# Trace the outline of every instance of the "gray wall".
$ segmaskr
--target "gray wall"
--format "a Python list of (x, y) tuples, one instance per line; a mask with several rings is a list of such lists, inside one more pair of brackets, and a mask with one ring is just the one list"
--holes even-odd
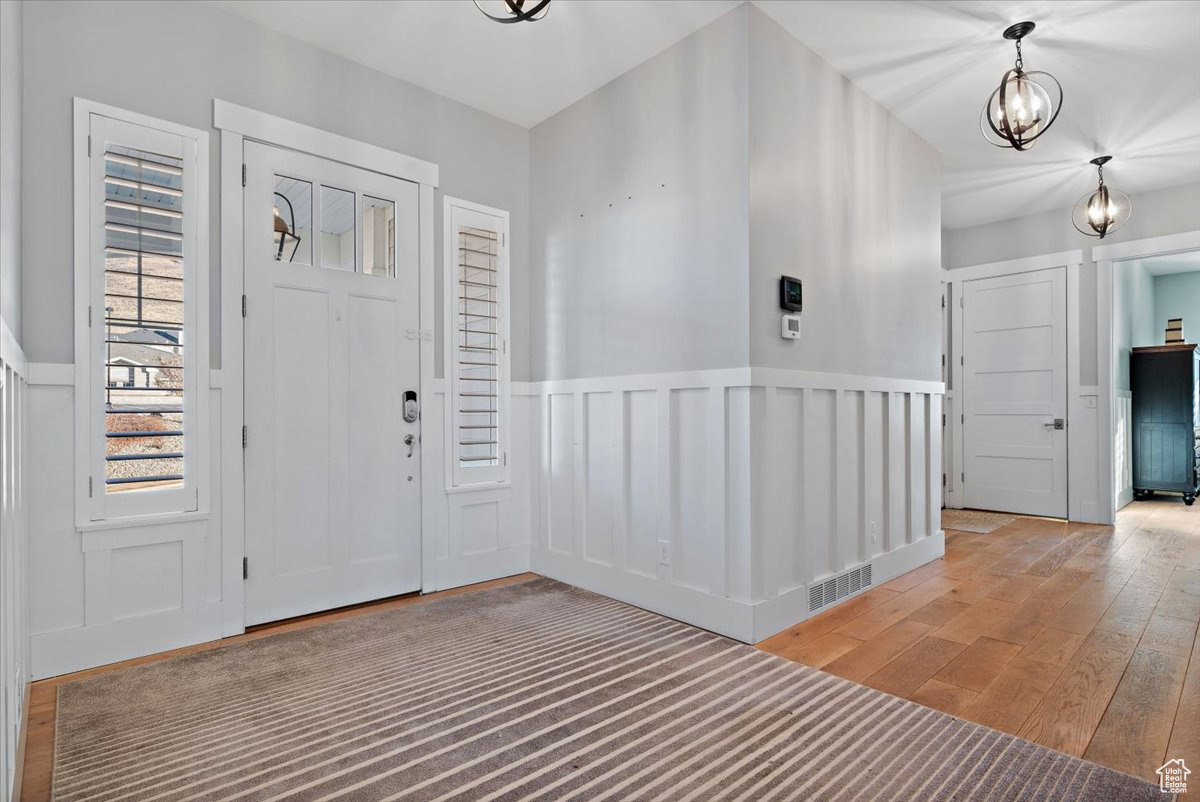
[[(930, 380), (940, 379), (940, 214), (940, 154), (757, 8), (751, 8), (750, 87), (750, 361), (755, 366)], [(801, 340), (782, 339), (777, 285), (780, 273), (799, 277), (805, 285)]]
[(748, 365), (747, 284), (748, 255), (747, 38), (748, 8), (743, 5), (535, 127), (531, 133), (531, 377), (535, 380), (733, 367)]
[(1188, 342), (1196, 343), (1200, 338), (1200, 271), (1155, 276), (1153, 280), (1153, 318), (1151, 322), (1152, 336), (1152, 345), (1164, 342), (1166, 324), (1169, 319), (1182, 318), (1184, 335)]
[[(69, 226), (49, 223), (63, 220), (70, 208), (72, 99), (73, 95), (203, 129), (212, 127), (212, 98), (221, 98), (439, 164), (443, 192), (511, 212), (513, 284), (513, 378), (524, 379), (528, 373), (529, 310), (527, 306), (529, 133), (522, 128), (258, 26), (201, 2), (54, 2), (25, 4), (24, 111), (24, 241), (26, 264), (23, 293), (26, 352), (33, 361), (72, 362), (72, 246)], [(211, 146), (214, 360), (218, 360), (218, 201), (219, 137), (213, 132)], [(439, 192), (436, 243), (441, 244)]]
[(19, 201), (21, 178), (21, 46), (21, 29), (22, 5), (12, 0), (0, 0), (0, 316), (13, 332), (19, 342), (23, 340), (20, 310), (21, 207)]
[(1129, 375), (1129, 356), (1131, 347), (1151, 345), (1157, 342), (1154, 332), (1155, 278), (1144, 265), (1137, 262), (1114, 263), (1113, 325), (1114, 329), (1114, 380), (1116, 389), (1131, 390)]
[[(943, 232), (943, 267), (949, 269), (1081, 248), (1083, 252), (1079, 297), (1080, 320), (1079, 327), (1081, 350), (1079, 381), (1082, 385), (1089, 386), (1098, 383), (1095, 272), (1091, 258), (1091, 249), (1098, 241), (1075, 231), (1070, 220), (1070, 208)], [(1200, 228), (1200, 184), (1193, 183), (1132, 195), (1133, 212), (1128, 224), (1104, 239), (1104, 244), (1191, 231)], [(1079, 195), (1085, 194), (1092, 175), (1081, 168)]]

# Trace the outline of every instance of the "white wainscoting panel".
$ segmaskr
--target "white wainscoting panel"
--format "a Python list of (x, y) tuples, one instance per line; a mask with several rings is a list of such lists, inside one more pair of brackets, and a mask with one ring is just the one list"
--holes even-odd
[(30, 385), (30, 431), (36, 433), (37, 448), (30, 452), (29, 477), (31, 521), (30, 560), (30, 635), (33, 677), (39, 679), (206, 641), (221, 637), (220, 446), (221, 389), (210, 389), (212, 497), (212, 514), (151, 519), (79, 532), (74, 521), (71, 465), (74, 459), (73, 420), (73, 387), (58, 381), (70, 373), (44, 366), (33, 372), (48, 383)]
[(534, 502), (531, 493), (532, 462), (527, 444), (531, 441), (530, 414), (533, 402), (521, 384), (514, 388), (509, 419), (512, 446), (508, 455), (512, 478), (510, 482), (489, 486), (446, 488), (444, 482), (444, 388), (438, 380), (432, 402), (422, 405), (422, 460), (429, 462), (421, 468), (425, 484), (421, 502), (431, 509), (425, 520), (432, 522), (432, 532), (425, 533), (424, 548), (429, 552), (423, 561), (422, 590), (432, 592), (529, 571), (529, 547), (531, 535), (531, 512)]
[(28, 364), (7, 325), (0, 321), (0, 800), (8, 800), (16, 774), (27, 682), (31, 679), (28, 639), (27, 597), (29, 586), (27, 566), (28, 520), (27, 491), (28, 442), (26, 421), (30, 410), (27, 380)]
[(1115, 406), (1115, 427), (1113, 448), (1114, 452), (1114, 475), (1116, 492), (1115, 509), (1119, 510), (1133, 500), (1132, 469), (1133, 434), (1132, 409), (1132, 391), (1117, 389), (1116, 393)]
[(737, 369), (545, 382), (529, 386), (538, 399), (533, 423), (538, 433), (536, 481), (540, 491), (531, 565), (534, 571), (752, 643), (808, 617), (808, 586), (871, 561), (875, 584), (941, 556), (941, 384), (771, 370)]

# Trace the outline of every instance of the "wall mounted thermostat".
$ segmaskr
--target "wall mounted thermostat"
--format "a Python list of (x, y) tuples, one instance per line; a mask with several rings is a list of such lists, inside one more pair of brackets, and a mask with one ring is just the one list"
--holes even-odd
[(800, 315), (786, 314), (782, 316), (782, 337), (789, 339), (800, 339)]
[(779, 285), (780, 297), (780, 307), (786, 311), (798, 313), (802, 311), (802, 285), (801, 280), (787, 276), (781, 276)]

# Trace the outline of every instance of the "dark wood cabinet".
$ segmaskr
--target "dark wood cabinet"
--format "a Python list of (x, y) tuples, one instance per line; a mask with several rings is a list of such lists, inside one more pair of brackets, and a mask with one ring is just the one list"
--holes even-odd
[(1132, 397), (1133, 485), (1135, 498), (1144, 498), (1156, 491), (1181, 492), (1189, 507), (1196, 497), (1200, 475), (1196, 435), (1200, 422), (1200, 404), (1197, 397), (1197, 379), (1200, 374), (1200, 350), (1193, 343), (1134, 348), (1131, 355), (1130, 374)]

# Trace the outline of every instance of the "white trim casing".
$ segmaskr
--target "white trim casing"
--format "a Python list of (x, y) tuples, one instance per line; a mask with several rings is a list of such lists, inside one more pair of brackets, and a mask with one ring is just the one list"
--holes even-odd
[[(208, 426), (209, 333), (208, 294), (210, 266), (208, 256), (208, 133), (75, 97), (74, 110), (75, 436), (75, 521), (81, 530), (103, 521), (152, 515), (157, 521), (178, 513), (203, 514), (208, 511), (209, 465)], [(104, 181), (104, 151), (110, 129), (114, 140), (130, 146), (179, 155), (184, 163), (184, 291), (184, 486), (177, 489), (140, 490), (117, 494), (105, 493), (105, 420), (98, 396), (105, 375), (103, 334), (105, 229), (103, 215), (96, 214), (98, 192)]]
[[(434, 393), (434, 217), (433, 194), (438, 181), (438, 165), (218, 99), (213, 99), (214, 127), (221, 129), (220, 207), (221, 211), (222, 317), (221, 465), (220, 484), (222, 510), (221, 547), (221, 629), (225, 637), (244, 632), (244, 593), (241, 562), (245, 553), (244, 469), (242, 443), (244, 388), (244, 331), (241, 305), (244, 288), (243, 240), (244, 204), (242, 180), (245, 141), (254, 141), (330, 159), (419, 184), (420, 397), (425, 408)], [(436, 556), (435, 511), (442, 481), (435, 461), (423, 452), (421, 461), (422, 495), (422, 588), (427, 592), (432, 586)], [(440, 443), (442, 437), (423, 410), (421, 417), (421, 443)]]
[(1066, 251), (945, 270), (943, 280), (950, 284), (952, 362), (950, 369), (957, 407), (947, 419), (946, 436), (952, 444), (957, 483), (951, 483), (951, 489), (946, 495), (946, 506), (959, 509), (965, 504), (965, 459), (962, 410), (963, 364), (963, 282), (1065, 267), (1067, 276), (1067, 306), (1066, 310), (1067, 340), (1067, 428), (1068, 446), (1067, 469), (1068, 497), (1067, 514), (1071, 520), (1094, 520), (1095, 513), (1084, 501), (1090, 497), (1084, 486), (1086, 480), (1080, 475), (1083, 427), (1077, 424), (1087, 416), (1083, 414), (1085, 389), (1079, 386), (1080, 340), (1078, 319), (1079, 270), (1084, 257), (1081, 248)]
[(439, 181), (438, 165), (376, 146), (219, 99), (213, 99), (214, 127), (224, 132), (237, 133), (248, 139), (279, 146), (437, 188)]
[[(509, 480), (508, 453), (511, 441), (510, 428), (511, 411), (510, 296), (510, 247), (509, 238), (510, 216), (506, 211), (448, 196), (443, 197), (443, 266), (442, 270), (445, 398), (444, 428), (445, 460), (445, 486), (448, 493), (474, 489), (481, 490), (507, 486)], [(455, 210), (461, 210), (468, 216), (484, 216), (496, 219), (501, 235), (498, 264), (497, 314), (500, 349), (496, 355), (498, 380), (496, 389), (498, 414), (497, 435), (500, 464), (486, 467), (463, 467), (459, 465), (459, 447), (457, 437), (458, 396), (461, 391), (457, 361), (458, 349), (453, 345), (458, 341), (457, 284), (458, 260), (455, 227)]]

